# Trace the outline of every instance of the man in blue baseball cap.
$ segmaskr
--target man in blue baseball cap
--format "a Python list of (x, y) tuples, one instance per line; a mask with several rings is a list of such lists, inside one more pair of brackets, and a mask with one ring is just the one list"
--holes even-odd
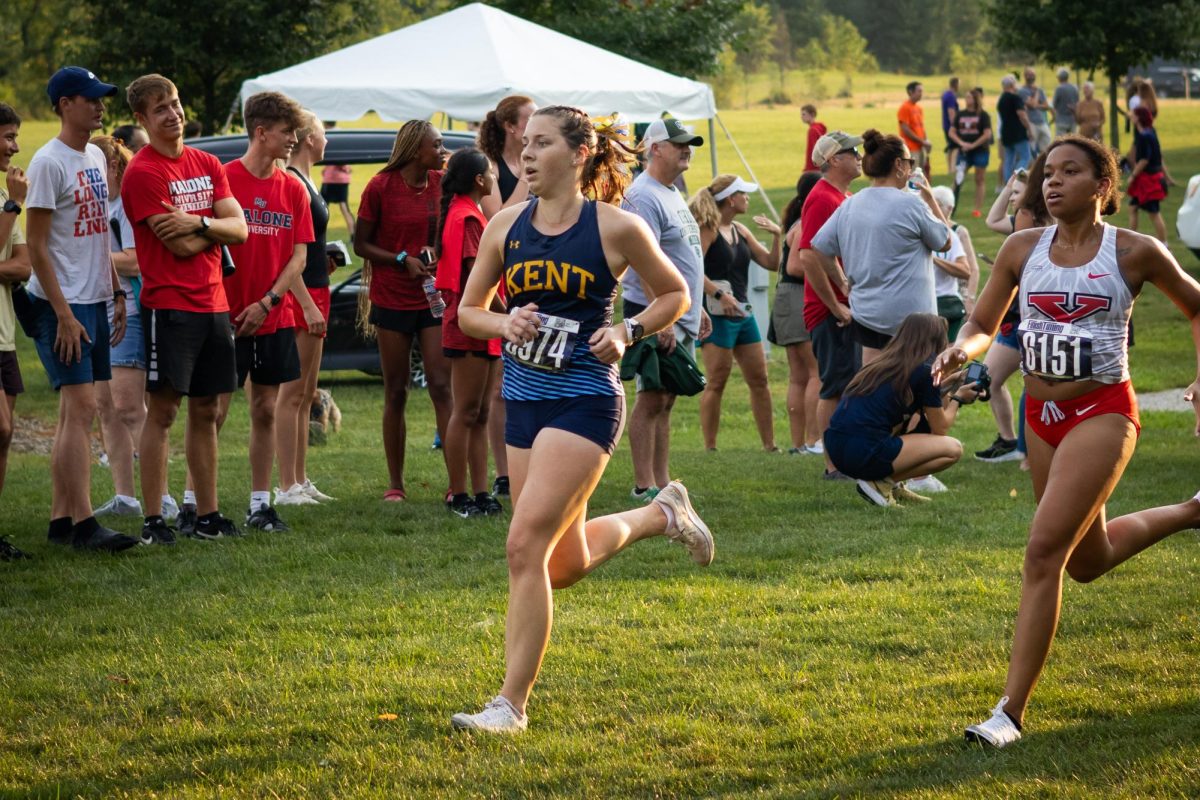
[[(109, 255), (108, 164), (101, 150), (88, 142), (92, 132), (103, 127), (104, 98), (115, 94), (117, 87), (101, 82), (91, 71), (78, 67), (64, 67), (51, 77), (46, 92), (61, 121), (60, 134), (34, 153), (28, 171), (30, 187), (26, 200), (28, 246), (34, 274), (28, 285), (35, 319), (33, 337), (37, 351), (53, 387), (60, 392), (59, 419), (51, 460), (52, 504), (48, 540), (78, 548), (115, 552), (135, 545), (140, 541), (98, 525), (91, 506), (89, 434), (97, 408), (93, 382), (110, 380), (110, 346), (124, 338), (125, 300)], [(110, 299), (115, 302), (111, 328), (105, 306)]]
[(69, 66), (59, 69), (51, 78), (46, 89), (52, 106), (61, 116), (60, 101), (65, 98), (81, 97), (88, 100), (94, 100), (114, 96), (117, 92), (117, 86), (101, 82), (93, 72), (82, 67)]

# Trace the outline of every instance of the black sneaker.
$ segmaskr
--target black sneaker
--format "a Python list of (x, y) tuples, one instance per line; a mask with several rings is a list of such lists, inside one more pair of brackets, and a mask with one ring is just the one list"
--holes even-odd
[(504, 512), (504, 508), (500, 502), (493, 495), (486, 492), (482, 492), (475, 495), (474, 502), (477, 508), (485, 515), (496, 515)]
[(1004, 439), (998, 435), (993, 443), (987, 449), (975, 452), (975, 457), (979, 460), (990, 463), (997, 463), (1018, 460), (1023, 457), (1017, 449), (1017, 439)]
[(73, 527), (73, 545), (76, 549), (101, 551), (113, 553), (120, 552), (140, 544), (141, 540), (101, 526), (91, 517)]
[(510, 490), (509, 477), (505, 475), (506, 476), (498, 476), (493, 483), (491, 494), (496, 497), (503, 496), (510, 496)]
[(243, 536), (242, 531), (230, 520), (218, 514), (207, 519), (197, 520), (190, 535), (195, 538), (206, 540), (213, 540), (221, 538)]
[(447, 507), (450, 512), (462, 518), (468, 518), (482, 515), (484, 512), (476, 503), (469, 494), (463, 493), (455, 494), (447, 503)]
[(7, 536), (0, 536), (0, 560), (7, 561), (26, 559), (30, 559), (29, 555), (25, 553), (9, 542)]
[(189, 537), (194, 535), (198, 517), (196, 504), (184, 503), (180, 507), (177, 519), (178, 531), (181, 534)]
[(246, 522), (246, 527), (266, 532), (286, 532), (290, 530), (289, 526), (279, 517), (273, 506), (264, 506), (256, 511), (247, 513)]
[(175, 535), (176, 529), (169, 525), (159, 516), (152, 521), (145, 522), (141, 532), (141, 544), (175, 545), (177, 540)]

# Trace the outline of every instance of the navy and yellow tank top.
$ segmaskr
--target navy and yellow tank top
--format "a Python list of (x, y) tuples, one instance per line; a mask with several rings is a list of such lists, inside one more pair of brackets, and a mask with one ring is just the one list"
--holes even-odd
[(521, 350), (507, 344), (503, 352), (504, 364), (502, 395), (506, 400), (542, 400), (581, 396), (624, 394), (616, 364), (604, 364), (591, 353), (588, 340), (597, 329), (611, 325), (617, 284), (604, 255), (594, 201), (586, 200), (576, 223), (563, 233), (552, 236), (539, 232), (531, 222), (539, 201), (534, 197), (508, 231), (505, 243), (504, 280), (509, 310), (535, 302), (539, 313), (555, 318), (543, 324), (540, 337)]

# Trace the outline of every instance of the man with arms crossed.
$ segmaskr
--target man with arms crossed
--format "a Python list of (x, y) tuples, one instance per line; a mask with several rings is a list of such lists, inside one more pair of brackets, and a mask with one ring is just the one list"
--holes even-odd
[(924, 123), (923, 109), (919, 104), (923, 96), (923, 85), (917, 81), (913, 81), (906, 85), (907, 98), (901, 105), (897, 114), (900, 135), (908, 147), (917, 167), (929, 170), (928, 160), (932, 147), (931, 141), (927, 138)]
[[(696, 341), (710, 334), (711, 323), (702, 307), (703, 277), (703, 255), (700, 245), (699, 227), (674, 183), (690, 166), (692, 147), (703, 145), (703, 138), (694, 134), (675, 118), (655, 120), (644, 134), (646, 168), (633, 182), (626, 194), (623, 207), (641, 217), (649, 226), (660, 246), (688, 285), (692, 302), (689, 311), (673, 325), (657, 334), (657, 348), (668, 353), (681, 346), (694, 354)], [(669, 481), (670, 414), (677, 396), (664, 390), (643, 389), (639, 375), (636, 399), (629, 421), (629, 441), (635, 476), (634, 499), (649, 502)], [(628, 319), (643, 311), (653, 299), (633, 270), (627, 270), (622, 280), (623, 316)]]
[[(245, 243), (230, 249), (238, 270), (224, 281), (235, 328), (238, 386), (246, 383), (251, 424), (249, 448), (251, 491), (246, 520), (247, 527), (264, 531), (285, 531), (289, 529), (270, 503), (271, 474), (276, 450), (275, 411), (279, 385), (300, 378), (300, 362), (295, 340), (292, 302), (283, 300), (290, 290), (299, 303), (311, 332), (324, 332), (324, 318), (299, 278), (307, 261), (307, 243), (314, 239), (309, 199), (305, 187), (276, 166), (276, 161), (286, 161), (297, 142), (297, 130), (303, 123), (302, 108), (293, 100), (277, 92), (264, 92), (249, 97), (242, 112), (250, 141), (245, 156), (227, 166), (229, 186), (247, 222), (249, 235)], [(221, 400), (220, 427), (228, 414), (229, 396)], [(281, 434), (295, 441), (294, 427)]]
[[(822, 433), (827, 429), (842, 393), (861, 365), (861, 351), (851, 336), (849, 324), (851, 320), (844, 275), (834, 261), (836, 274), (831, 276), (812, 249), (812, 240), (849, 194), (850, 183), (861, 174), (861, 156), (856, 149), (862, 142), (861, 137), (851, 136), (841, 131), (834, 131), (818, 140), (812, 157), (822, 172), (822, 178), (812, 189), (801, 211), (801, 233), (790, 253), (786, 269), (790, 275), (805, 278), (804, 320), (812, 338), (813, 351), (817, 361), (821, 385), (817, 407), (818, 425)], [(826, 453), (825, 479), (834, 480), (846, 478), (834, 466)]]
[[(64, 67), (53, 75), (46, 90), (61, 123), (60, 134), (37, 151), (29, 166), (28, 242), (33, 274), (28, 286), (36, 319), (33, 339), (52, 386), (60, 392), (59, 417), (51, 456), (52, 506), (48, 537), (51, 542), (114, 552), (136, 545), (138, 540), (100, 526), (93, 515), (90, 499), (90, 431), (97, 412), (94, 381), (110, 380), (110, 345), (124, 336), (124, 297), (109, 255), (107, 163), (100, 149), (88, 143), (91, 132), (102, 127), (106, 98), (116, 93), (116, 87), (99, 81), (93, 73), (80, 67)], [(105, 301), (118, 300), (110, 332)]]
[[(11, 158), (20, 150), (17, 142), (21, 120), (15, 111), (5, 103), (0, 103), (0, 173), (5, 173), (5, 187), (0, 187), (0, 491), (2, 491), (7, 467), (7, 457), (13, 433), (16, 396), (24, 391), (23, 383), (15, 350), (15, 315), (12, 302), (12, 288), (31, 276), (29, 254), (18, 218), (26, 201), (29, 186), (28, 179), (20, 168), (11, 165)], [(0, 537), (0, 559), (21, 558), (24, 554)]]
[(186, 448), (189, 473), (196, 485), (180, 512), (181, 530), (204, 540), (238, 534), (236, 526), (217, 511), (217, 420), (220, 396), (231, 394), (236, 384), (234, 344), (227, 300), (221, 278), (221, 245), (245, 242), (247, 231), (241, 210), (230, 192), (223, 167), (214, 156), (183, 145), (184, 115), (176, 86), (162, 75), (152, 74), (135, 79), (127, 89), (127, 99), (134, 116), (149, 136), (150, 144), (140, 150), (128, 166), (122, 184), (122, 200), (134, 232), (143, 284), (141, 299), (147, 359), (147, 415), (140, 444), (141, 483), (146, 515), (142, 541), (171, 545), (176, 538), (161, 516), (161, 498), (166, 486), (168, 435), (184, 396), (188, 397)]

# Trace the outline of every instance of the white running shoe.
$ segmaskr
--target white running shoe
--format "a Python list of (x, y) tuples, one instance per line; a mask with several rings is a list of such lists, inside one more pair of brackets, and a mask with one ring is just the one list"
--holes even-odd
[(276, 486), (274, 505), (279, 506), (288, 506), (317, 505), (318, 501), (306, 494), (301, 484), (297, 483), (285, 491)]
[(965, 735), (967, 741), (989, 744), (997, 748), (1001, 748), (1020, 739), (1022, 734), (1013, 721), (1003, 709), (1009, 698), (1006, 696), (1001, 698), (999, 702), (992, 711), (991, 718), (983, 722), (966, 728)]
[(139, 501), (135, 499), (132, 503), (115, 496), (94, 511), (95, 517), (110, 516), (119, 516), (140, 517), (142, 514), (142, 507)]
[(497, 695), (494, 699), (487, 703), (479, 713), (473, 714), (461, 713), (451, 716), (451, 726), (457, 730), (476, 730), (490, 733), (507, 734), (515, 734), (525, 731), (528, 725), (527, 715), (520, 714), (510, 702), (501, 695)]
[(334, 498), (322, 492), (313, 484), (311, 480), (307, 479), (301, 486), (304, 493), (310, 498), (319, 502), (334, 501)]
[(161, 502), (161, 515), (167, 523), (175, 521), (178, 517), (179, 513), (179, 507), (174, 498), (169, 495), (164, 495)]
[(948, 487), (932, 474), (924, 477), (916, 479), (910, 479), (906, 481), (908, 488), (914, 492), (923, 493), (939, 493), (948, 491)]
[(819, 440), (811, 445), (804, 445), (803, 449), (807, 454), (822, 455), (826, 452), (822, 441)]
[(659, 491), (652, 502), (661, 504), (670, 509), (674, 517), (674, 526), (667, 530), (666, 534), (671, 541), (682, 544), (688, 551), (694, 562), (701, 566), (708, 566), (714, 558), (715, 546), (711, 532), (695, 511), (690, 502), (686, 488), (678, 481), (671, 481), (668, 485)]
[(858, 493), (869, 502), (880, 507), (896, 506), (896, 501), (893, 495), (893, 487), (888, 480), (876, 481), (856, 479)]

